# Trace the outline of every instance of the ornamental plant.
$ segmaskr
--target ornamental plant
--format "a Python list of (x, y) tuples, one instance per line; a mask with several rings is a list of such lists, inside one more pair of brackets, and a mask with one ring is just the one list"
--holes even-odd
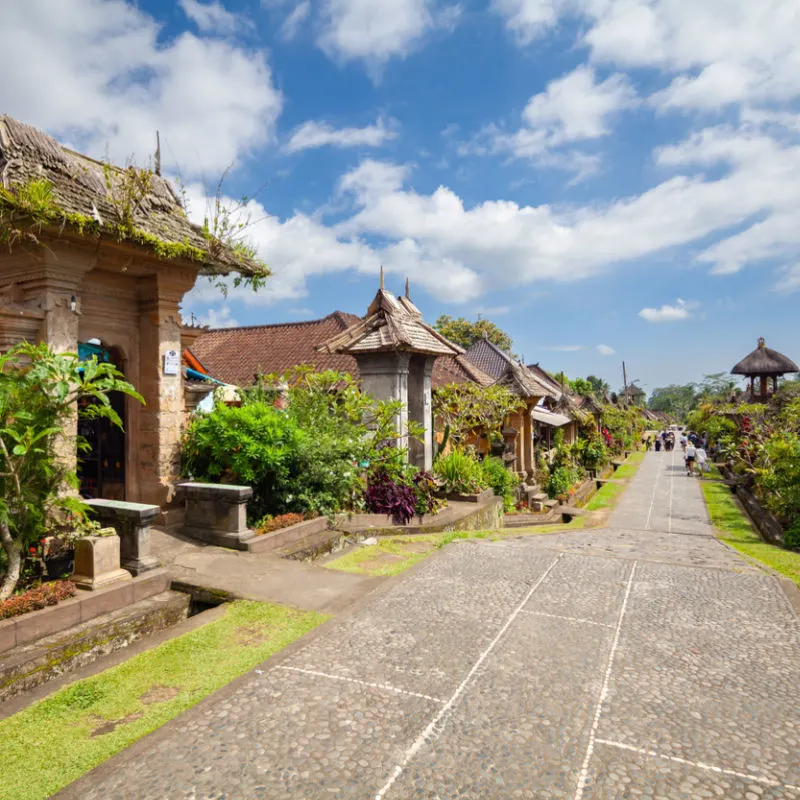
[(417, 512), (417, 499), (413, 488), (409, 485), (392, 477), (387, 470), (382, 468), (373, 472), (370, 476), (365, 495), (366, 508), (373, 513), (390, 515), (395, 523), (406, 525)]
[(491, 457), (485, 459), (482, 463), (483, 472), (486, 481), (493, 490), (495, 495), (503, 498), (505, 511), (515, 511), (517, 490), (520, 484), (520, 478), (508, 469), (500, 458)]
[(104, 418), (121, 427), (122, 422), (111, 406), (108, 393), (118, 391), (143, 402), (141, 397), (113, 365), (92, 359), (81, 363), (75, 353), (55, 353), (45, 344), (32, 345), (26, 342), (16, 346), (0, 357), (0, 543), (5, 554), (6, 568), (0, 587), (0, 600), (8, 599), (19, 581), (23, 553), (68, 514), (78, 520), (85, 517), (87, 506), (64, 489), (77, 489), (79, 484), (72, 460), (59, 455), (58, 448), (77, 446), (79, 451), (88, 447), (79, 436), (74, 444), (63, 439), (63, 432), (77, 413), (85, 417)]
[(474, 494), (489, 487), (489, 482), (480, 463), (470, 450), (453, 449), (446, 455), (438, 457), (434, 464), (434, 472), (443, 490), (448, 493), (465, 494)]

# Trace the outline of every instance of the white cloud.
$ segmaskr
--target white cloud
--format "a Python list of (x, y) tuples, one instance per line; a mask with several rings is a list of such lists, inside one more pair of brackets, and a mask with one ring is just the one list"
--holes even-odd
[(187, 177), (208, 170), (220, 171), (248, 151), (269, 141), (282, 106), (282, 96), (274, 87), (265, 54), (242, 49), (229, 42), (186, 33), (166, 40), (160, 27), (151, 16), (122, 0), (30, 0), (3, 4), (3, 23), (0, 27), (0, 71), (3, 75), (3, 111), (44, 129), (97, 157), (123, 162), (133, 153), (141, 164), (155, 148), (155, 131), (160, 130), (165, 169), (177, 162)]
[[(504, 200), (489, 200), (468, 206), (453, 190), (443, 185), (427, 193), (410, 188), (411, 167), (368, 159), (341, 177), (336, 198), (339, 221), (326, 226), (323, 211), (314, 216), (297, 214), (285, 220), (270, 216), (258, 226), (257, 237), (263, 256), (276, 272), (263, 298), (247, 298), (250, 303), (305, 296), (309, 276), (348, 271), (375, 275), (381, 262), (401, 280), (408, 274), (413, 284), (448, 302), (474, 301), (488, 289), (501, 291), (550, 282), (574, 282), (613, 271), (617, 265), (701, 241), (704, 247), (695, 258), (720, 273), (762, 261), (795, 260), (800, 251), (800, 227), (792, 224), (800, 201), (800, 145), (750, 125), (709, 129), (659, 153), (660, 166), (679, 171), (641, 194), (578, 207), (527, 206)], [(695, 307), (686, 302), (643, 310), (642, 319), (687, 318)], [(713, 165), (713, 178), (697, 172)]]
[(232, 317), (230, 308), (227, 304), (218, 309), (213, 308), (209, 308), (205, 314), (200, 317), (200, 323), (213, 329), (238, 327), (239, 323), (236, 319)]
[(234, 33), (243, 22), (236, 15), (226, 10), (220, 2), (203, 3), (198, 0), (179, 0), (179, 4), (188, 18), (193, 21), (202, 32), (210, 32), (222, 34)]
[(692, 316), (691, 310), (694, 306), (688, 303), (679, 297), (674, 305), (665, 304), (658, 308), (652, 308), (648, 307), (644, 308), (639, 312), (639, 316), (648, 322), (653, 323), (673, 322), (686, 320)]
[(607, 345), (603, 344), (599, 344), (595, 347), (599, 353), (604, 356), (609, 356), (614, 355), (616, 351), (611, 347)]
[(521, 44), (528, 44), (551, 28), (555, 26), (561, 14), (565, 12), (569, 4), (563, 0), (492, 0), (491, 7), (498, 13), (506, 18), (506, 25), (514, 34)]
[(556, 26), (562, 17), (575, 16), (581, 18), (583, 28), (582, 43), (590, 48), (592, 62), (614, 64), (621, 67), (654, 67), (674, 77), (667, 88), (655, 96), (654, 102), (665, 108), (695, 108), (716, 110), (730, 103), (757, 103), (786, 101), (800, 97), (800, 55), (796, 33), (800, 26), (800, 4), (795, 0), (685, 0), (493, 0), (492, 7), (505, 18), (507, 27), (522, 45), (526, 45)]
[(302, 0), (286, 17), (281, 27), (281, 35), (284, 40), (289, 41), (295, 38), (303, 24), (309, 16), (311, 9), (311, 4), (310, 0)]
[(800, 263), (782, 268), (779, 273), (781, 277), (774, 285), (774, 290), (785, 293), (792, 293), (800, 290)]
[(396, 138), (397, 133), (386, 125), (381, 118), (375, 124), (360, 128), (352, 127), (337, 129), (324, 122), (309, 121), (301, 125), (295, 130), (286, 146), (286, 150), (291, 153), (327, 146), (340, 148), (363, 147), (379, 147), (387, 141)]
[(548, 84), (545, 91), (531, 97), (522, 115), (525, 126), (511, 135), (490, 128), (491, 152), (509, 152), (519, 158), (529, 158), (542, 165), (563, 168), (574, 172), (582, 178), (596, 171), (599, 162), (598, 157), (574, 151), (553, 151), (565, 145), (599, 138), (610, 133), (609, 122), (614, 115), (636, 103), (636, 94), (624, 75), (614, 74), (598, 83), (594, 69), (584, 65)]
[(439, 6), (435, 0), (322, 0), (322, 28), (318, 43), (330, 57), (343, 61), (360, 60), (364, 61), (372, 78), (376, 81), (380, 76), (384, 65), (392, 58), (404, 58), (417, 46), (426, 34), (438, 28), (451, 29), (456, 23), (459, 13), (459, 6)]

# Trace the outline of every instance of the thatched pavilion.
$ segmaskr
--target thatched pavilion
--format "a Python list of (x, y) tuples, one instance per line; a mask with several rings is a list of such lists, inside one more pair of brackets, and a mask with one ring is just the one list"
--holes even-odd
[[(788, 373), (800, 372), (800, 368), (788, 357), (776, 351), (766, 347), (764, 337), (758, 339), (758, 347), (732, 368), (732, 374), (739, 375), (749, 378), (749, 391), (750, 399), (762, 402), (766, 401), (770, 395), (776, 391), (778, 378)], [(756, 378), (760, 379), (756, 388)]]

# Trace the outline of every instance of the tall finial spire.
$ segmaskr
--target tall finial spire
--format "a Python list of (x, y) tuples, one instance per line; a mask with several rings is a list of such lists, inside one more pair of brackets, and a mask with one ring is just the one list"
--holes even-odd
[(409, 280), (407, 276), (405, 284), (405, 297), (409, 299), (410, 299), (410, 291)]
[(384, 270), (382, 264), (380, 267), (380, 290), (384, 290)]
[(758, 348), (760, 349), (765, 348), (765, 341), (764, 337), (759, 337), (758, 342)]

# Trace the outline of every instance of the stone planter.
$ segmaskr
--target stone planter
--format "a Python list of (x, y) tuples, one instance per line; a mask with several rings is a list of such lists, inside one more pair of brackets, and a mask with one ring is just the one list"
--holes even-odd
[(486, 489), (478, 493), (472, 494), (448, 493), (441, 491), (436, 492), (435, 496), (440, 499), (444, 499), (450, 502), (461, 502), (484, 503), (494, 497), (494, 493), (492, 489)]
[(92, 536), (77, 540), (75, 544), (75, 565), (71, 580), (81, 589), (93, 590), (105, 587), (118, 582), (131, 580), (132, 576), (129, 572), (120, 568), (120, 538), (116, 535), (108, 536)]

